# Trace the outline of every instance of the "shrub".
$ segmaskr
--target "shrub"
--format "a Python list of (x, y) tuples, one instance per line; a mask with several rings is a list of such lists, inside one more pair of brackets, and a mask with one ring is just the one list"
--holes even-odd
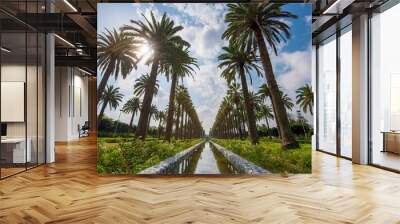
[[(135, 174), (164, 160), (174, 155), (179, 152), (188, 148), (200, 142), (200, 139), (175, 140), (170, 143), (154, 138), (147, 138), (145, 142), (134, 138), (118, 138), (100, 138), (98, 147), (99, 153), (97, 165), (97, 169), (99, 173), (130, 174)], [(104, 144), (107, 143), (117, 143), (117, 145), (113, 144)]]
[(304, 144), (300, 143), (300, 148), (287, 150), (282, 149), (280, 141), (277, 139), (260, 138), (260, 143), (254, 146), (250, 144), (250, 142), (246, 140), (236, 140), (218, 139), (214, 139), (215, 142), (259, 166), (260, 166), (274, 173), (311, 173), (311, 144)]

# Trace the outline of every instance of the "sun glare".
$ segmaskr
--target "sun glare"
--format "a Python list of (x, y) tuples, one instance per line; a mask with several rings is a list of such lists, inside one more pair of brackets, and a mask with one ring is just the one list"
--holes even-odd
[(145, 42), (142, 42), (144, 43), (140, 46), (138, 54), (140, 58), (141, 57), (144, 61), (145, 60), (149, 59), (153, 52), (152, 53), (152, 49), (149, 43)]
[(150, 53), (151, 48), (149, 44), (147, 43), (143, 43), (139, 50), (139, 55), (146, 55), (144, 54)]

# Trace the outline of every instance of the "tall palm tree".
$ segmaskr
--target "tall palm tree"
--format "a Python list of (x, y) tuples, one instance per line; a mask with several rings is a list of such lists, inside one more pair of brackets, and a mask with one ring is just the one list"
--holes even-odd
[(250, 99), (251, 99), (254, 106), (254, 110), (257, 111), (258, 111), (262, 104), (262, 100), (263, 101), (261, 97), (259, 97), (261, 96), (251, 91), (249, 91), (249, 93)]
[(235, 108), (234, 109), (236, 119), (235, 121), (238, 131), (239, 137), (242, 138), (243, 138), (244, 131), (245, 131), (241, 124), (243, 123), (243, 119), (241, 115), (241, 107), (242, 99), (241, 94), (242, 96), (240, 85), (236, 83), (234, 83), (230, 85), (229, 86), (227, 93), (228, 96), (233, 103)]
[(308, 110), (312, 116), (313, 115), (313, 111), (314, 95), (310, 86), (308, 85), (310, 84), (306, 84), (303, 86), (296, 90), (297, 95), (296, 98), (297, 99), (296, 104), (299, 104), (305, 114)]
[(145, 89), (142, 107), (136, 132), (136, 136), (142, 139), (145, 139), (147, 132), (147, 123), (149, 118), (153, 95), (158, 73), (160, 62), (167, 56), (169, 51), (175, 47), (183, 45), (188, 47), (191, 45), (176, 34), (184, 28), (181, 26), (176, 26), (173, 20), (168, 17), (164, 13), (161, 20), (157, 21), (152, 11), (149, 18), (143, 15), (145, 21), (137, 21), (131, 20), (132, 25), (126, 25), (121, 28), (121, 30), (126, 31), (129, 35), (145, 41), (149, 44), (153, 52), (152, 56), (147, 63), (152, 64), (150, 74), (149, 85)]
[(244, 98), (249, 130), (250, 138), (252, 144), (257, 144), (258, 142), (257, 132), (256, 125), (256, 119), (254, 109), (254, 105), (250, 97), (246, 78), (246, 74), (250, 76), (250, 71), (254, 71), (257, 75), (261, 74), (259, 68), (257, 64), (258, 58), (252, 53), (246, 50), (245, 48), (231, 43), (228, 47), (223, 47), (223, 52), (217, 57), (220, 62), (218, 67), (223, 69), (220, 76), (224, 77), (230, 84), (235, 78), (237, 73), (240, 79)]
[(154, 116), (156, 121), (157, 120), (159, 122), (158, 127), (158, 138), (162, 137), (161, 136), (161, 133), (163, 128), (162, 125), (165, 121), (166, 115), (165, 110), (159, 110)]
[[(141, 97), (145, 93), (145, 89), (150, 87), (151, 83), (149, 74), (145, 74), (135, 80), (134, 89), (134, 94), (137, 96)], [(159, 87), (159, 84), (157, 79), (154, 86), (154, 92), (153, 90), (154, 95), (157, 95)]]
[(133, 127), (133, 121), (135, 116), (140, 109), (141, 103), (139, 98), (138, 97), (134, 97), (130, 99), (124, 104), (124, 105), (122, 109), (122, 113), (123, 112), (127, 114), (131, 114), (131, 117), (129, 125), (132, 127)]
[(137, 69), (136, 65), (138, 58), (138, 54), (140, 41), (127, 35), (123, 32), (119, 32), (114, 29), (111, 31), (106, 28), (106, 31), (98, 35), (97, 46), (97, 61), (99, 68), (102, 72), (103, 76), (100, 82), (97, 90), (97, 94), (98, 102), (106, 86), (110, 76), (114, 75), (115, 79), (117, 79), (120, 73), (125, 80), (127, 75), (131, 72), (133, 68)]
[(264, 102), (265, 102), (270, 98), (270, 94), (268, 86), (266, 84), (262, 84), (259, 88), (259, 91), (257, 93)]
[(273, 119), (274, 117), (271, 107), (266, 105), (261, 105), (258, 111), (259, 115), (260, 118), (264, 118), (267, 126), (267, 133), (270, 138), (270, 132), (269, 119)]
[(190, 57), (188, 47), (178, 46), (168, 53), (172, 54), (165, 60), (165, 62), (161, 67), (167, 78), (167, 82), (171, 77), (171, 84), (170, 91), (168, 108), (166, 129), (165, 136), (166, 141), (171, 141), (173, 123), (174, 107), (174, 103), (176, 92), (176, 87), (178, 79), (180, 78), (182, 79), (187, 76), (193, 76), (194, 71), (194, 67), (198, 67), (197, 62), (195, 58)]
[(225, 22), (229, 24), (227, 30), (223, 33), (222, 37), (236, 43), (244, 45), (248, 48), (259, 52), (265, 75), (270, 92), (272, 104), (276, 120), (280, 129), (282, 143), (282, 147), (287, 149), (292, 148), (298, 148), (299, 146), (290, 128), (288, 116), (280, 95), (278, 86), (275, 77), (269, 53), (267, 49), (267, 44), (277, 55), (277, 49), (280, 43), (285, 41), (290, 37), (289, 26), (283, 19), (298, 18), (291, 13), (282, 9), (283, 4), (267, 3), (249, 4), (241, 3), (235, 4), (228, 4), (228, 11), (225, 17)]
[(106, 107), (109, 106), (110, 110), (114, 110), (118, 107), (120, 102), (122, 101), (123, 96), (124, 95), (119, 92), (119, 87), (114, 88), (114, 86), (110, 85), (112, 86), (107, 86), (104, 92), (101, 96), (100, 99), (100, 103), (102, 103), (102, 105), (98, 118), (99, 122), (103, 116), (104, 112)]
[(150, 126), (151, 119), (158, 113), (158, 109), (156, 105), (152, 104), (154, 105), (151, 105), (149, 116), (147, 123), (147, 131)]
[(286, 109), (292, 111), (293, 106), (294, 108), (294, 103), (293, 103), (291, 98), (285, 93), (281, 92), (281, 95), (282, 101)]

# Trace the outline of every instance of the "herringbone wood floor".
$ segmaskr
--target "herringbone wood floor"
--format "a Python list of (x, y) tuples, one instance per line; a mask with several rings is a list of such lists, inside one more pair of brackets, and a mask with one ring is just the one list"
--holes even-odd
[(10, 178), (0, 181), (0, 223), (172, 223), (334, 223), (400, 223), (400, 175), (367, 166), (353, 165), (348, 161), (317, 152), (313, 153), (313, 174), (284, 177), (277, 175), (271, 175), (260, 177), (226, 177), (222, 178), (196, 177), (179, 178), (175, 177), (156, 178), (113, 176), (98, 176), (95, 169), (96, 155), (96, 146), (94, 137), (77, 142), (57, 145), (57, 163), (40, 167)]

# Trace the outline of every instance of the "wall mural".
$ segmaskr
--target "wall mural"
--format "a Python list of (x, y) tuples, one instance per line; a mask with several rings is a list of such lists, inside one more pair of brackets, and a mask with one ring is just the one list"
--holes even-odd
[(100, 3), (98, 7), (98, 158), (97, 169), (99, 173), (175, 175), (209, 174), (222, 175), (236, 174), (311, 173), (311, 147), (313, 103), (313, 94), (311, 87), (311, 4), (299, 4), (244, 3), (238, 4), (212, 3)]

